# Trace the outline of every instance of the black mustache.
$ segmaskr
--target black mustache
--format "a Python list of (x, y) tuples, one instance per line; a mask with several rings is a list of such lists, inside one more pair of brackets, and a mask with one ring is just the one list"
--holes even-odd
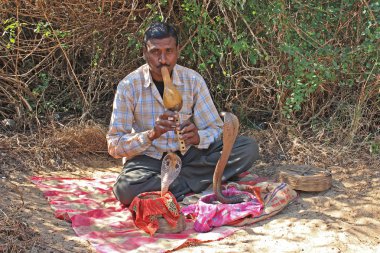
[(164, 67), (162, 66), (170, 67), (170, 65), (166, 64), (161, 64), (157, 67), (160, 68)]

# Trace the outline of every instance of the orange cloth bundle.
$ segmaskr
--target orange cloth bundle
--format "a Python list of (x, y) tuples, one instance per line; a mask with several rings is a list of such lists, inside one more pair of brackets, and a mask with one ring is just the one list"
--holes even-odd
[(135, 197), (129, 207), (129, 208), (132, 213), (135, 226), (139, 228), (152, 235), (158, 230), (159, 226), (158, 218), (163, 217), (167, 222), (170, 226), (175, 227), (176, 226), (180, 216), (180, 207), (174, 196), (171, 192), (167, 192), (164, 196), (161, 197), (161, 191), (155, 192), (146, 192), (142, 193)]

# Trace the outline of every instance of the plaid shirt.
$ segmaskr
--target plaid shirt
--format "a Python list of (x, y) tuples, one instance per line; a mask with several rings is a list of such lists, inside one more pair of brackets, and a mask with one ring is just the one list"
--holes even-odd
[[(144, 154), (157, 159), (161, 159), (164, 152), (176, 151), (180, 149), (177, 137), (174, 131), (169, 131), (152, 141), (149, 140), (148, 135), (149, 130), (153, 129), (156, 120), (165, 110), (162, 98), (153, 82), (149, 69), (149, 65), (145, 64), (124, 78), (118, 85), (113, 105), (113, 110), (109, 130), (107, 134), (108, 150), (111, 156), (118, 158), (125, 157), (129, 159), (137, 155)], [(181, 94), (183, 101), (183, 105), (180, 114), (180, 119), (190, 118), (199, 130), (200, 142), (196, 147), (200, 149), (207, 149), (211, 143), (220, 138), (222, 130), (223, 123), (211, 98), (209, 91), (203, 78), (195, 71), (177, 64), (174, 68), (172, 76), (173, 83)]]

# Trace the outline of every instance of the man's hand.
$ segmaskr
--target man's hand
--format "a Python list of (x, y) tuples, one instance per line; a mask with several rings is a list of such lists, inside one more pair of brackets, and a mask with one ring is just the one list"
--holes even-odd
[(191, 122), (187, 120), (179, 127), (182, 139), (184, 140), (186, 145), (192, 144), (193, 145), (198, 145), (200, 141), (200, 137), (198, 132), (198, 128)]
[(161, 115), (159, 116), (155, 122), (155, 126), (154, 127), (148, 134), (148, 138), (152, 141), (158, 138), (163, 134), (169, 131), (174, 131), (176, 128), (176, 121), (177, 115), (175, 112), (171, 111), (166, 111)]

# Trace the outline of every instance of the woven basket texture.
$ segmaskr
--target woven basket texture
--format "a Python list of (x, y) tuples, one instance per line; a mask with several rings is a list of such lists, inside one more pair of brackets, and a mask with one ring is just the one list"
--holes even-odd
[(327, 190), (331, 187), (332, 183), (332, 176), (330, 172), (326, 170), (315, 167), (308, 165), (288, 165), (279, 167), (277, 179), (279, 182), (283, 182), (288, 184), (295, 190), (310, 192), (319, 192)]

